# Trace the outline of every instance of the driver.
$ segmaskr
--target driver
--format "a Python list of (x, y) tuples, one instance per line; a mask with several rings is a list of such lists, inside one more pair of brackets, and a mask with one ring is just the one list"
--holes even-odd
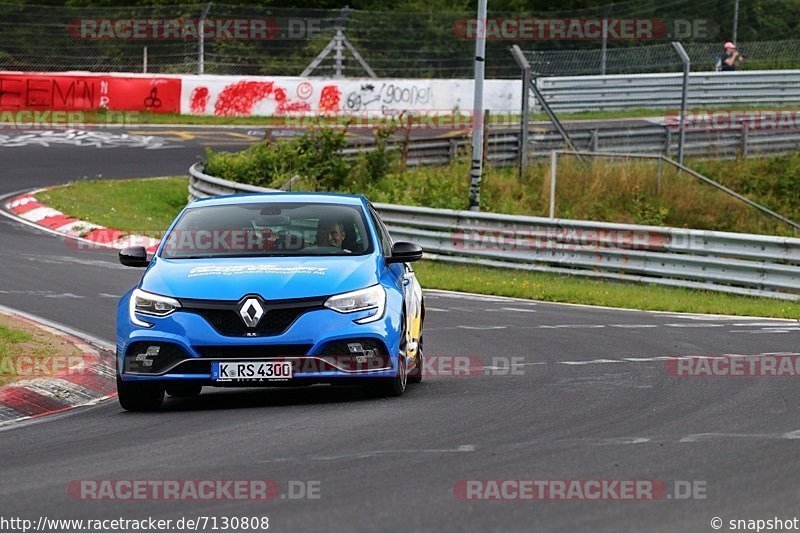
[(320, 222), (317, 233), (317, 244), (325, 246), (333, 246), (340, 249), (346, 253), (351, 253), (351, 251), (343, 248), (343, 242), (347, 236), (344, 226), (341, 222), (333, 220), (329, 220)]

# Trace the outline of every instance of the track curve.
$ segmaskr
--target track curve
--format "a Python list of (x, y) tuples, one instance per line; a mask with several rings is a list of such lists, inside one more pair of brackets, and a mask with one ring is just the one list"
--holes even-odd
[[(494, 357), (517, 358), (516, 372), (429, 378), (396, 400), (367, 400), (355, 391), (334, 389), (213, 391), (194, 401), (169, 400), (160, 414), (129, 414), (112, 402), (0, 431), (0, 445), (4, 451), (0, 504), (4, 516), (67, 518), (179, 518), (183, 516), (269, 516), (271, 529), (319, 531), (388, 530), (708, 530), (710, 519), (793, 517), (798, 507), (797, 489), (800, 403), (796, 378), (675, 378), (665, 371), (663, 356), (693, 354), (757, 354), (800, 351), (800, 326), (784, 321), (639, 312), (427, 292), (426, 355), (471, 355), (492, 366)], [(137, 281), (140, 272), (119, 266), (112, 251), (78, 252), (57, 238), (0, 217), (0, 303), (62, 323), (113, 342), (116, 297)], [(201, 154), (205, 141), (172, 141), (174, 148), (44, 146), (0, 147), (6, 170), (0, 185), (0, 194), (100, 174), (106, 177), (138, 177), (182, 173)], [(651, 502), (464, 502), (453, 496), (454, 483), (469, 479), (632, 479), (701, 480), (707, 484), (707, 499)], [(251, 479), (321, 481), (320, 500), (254, 502), (100, 502), (74, 500), (66, 493), (69, 481), (85, 479)]]

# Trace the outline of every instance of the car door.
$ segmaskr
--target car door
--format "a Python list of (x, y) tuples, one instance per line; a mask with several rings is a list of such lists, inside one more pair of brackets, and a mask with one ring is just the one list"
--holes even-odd
[[(407, 355), (412, 357), (416, 355), (421, 335), (423, 309), (423, 299), (421, 286), (417, 279), (412, 266), (408, 263), (398, 263), (390, 266), (398, 267), (404, 299), (406, 323), (405, 325), (406, 337)], [(392, 238), (379, 215), (372, 205), (370, 205), (370, 212), (376, 224), (385, 256), (390, 256), (393, 243)]]

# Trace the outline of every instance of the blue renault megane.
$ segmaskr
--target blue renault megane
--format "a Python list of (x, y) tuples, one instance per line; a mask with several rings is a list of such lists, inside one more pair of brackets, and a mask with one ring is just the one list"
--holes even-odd
[(139, 283), (121, 298), (117, 312), (117, 386), (120, 405), (127, 410), (151, 410), (161, 406), (165, 393), (176, 397), (197, 396), (204, 386), (235, 387), (310, 385), (319, 383), (363, 385), (369, 393), (385, 396), (402, 396), (408, 382), (420, 382), (423, 368), (422, 331), (425, 311), (422, 292), (410, 263), (422, 258), (422, 248), (409, 242), (394, 242), (373, 206), (362, 196), (307, 193), (274, 193), (210, 198), (190, 203), (171, 225), (151, 260), (142, 246), (122, 250), (118, 256), (122, 265), (147, 268)]

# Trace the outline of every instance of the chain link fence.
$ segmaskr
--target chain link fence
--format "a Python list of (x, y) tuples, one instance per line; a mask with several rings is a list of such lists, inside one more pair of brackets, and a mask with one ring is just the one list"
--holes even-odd
[[(474, 43), (468, 31), (476, 13), (464, 11), (415, 13), (330, 9), (294, 9), (207, 3), (172, 5), (93, 7), (46, 6), (0, 3), (0, 69), (28, 71), (63, 71), (76, 70), (102, 72), (199, 73), (241, 75), (300, 75), (322, 52), (328, 51), (311, 72), (315, 76), (365, 77), (369, 73), (356, 58), (361, 56), (377, 77), (446, 78), (472, 78)], [(546, 76), (669, 71), (679, 70), (680, 64), (668, 43), (678, 25), (689, 34), (680, 36), (693, 61), (693, 70), (712, 70), (723, 41), (728, 38), (733, 18), (733, 0), (632, 0), (589, 9), (545, 13), (522, 10), (514, 13), (489, 11), (490, 23), (486, 57), (486, 77), (515, 79), (520, 73), (508, 50), (513, 43), (522, 46), (538, 73)], [(800, 68), (800, 41), (793, 38), (800, 23), (800, 10), (781, 3), (780, 27), (763, 28), (747, 21), (759, 15), (756, 8), (743, 1), (739, 34), (743, 41), (740, 47), (746, 58), (740, 68)], [(612, 20), (609, 39), (587, 36), (524, 35), (520, 27), (533, 20), (568, 24), (580, 20), (585, 27), (602, 20)], [(652, 38), (630, 39), (615, 34), (614, 21), (649, 20), (664, 31)], [(231, 26), (243, 21), (246, 30), (266, 25), (266, 34), (225, 35), (225, 21)], [(201, 40), (196, 30), (201, 20), (215, 28), (216, 35)], [(183, 21), (180, 35), (170, 34), (163, 27), (177, 20)], [(129, 29), (137, 23), (145, 24), (145, 30), (132, 38)], [(509, 32), (503, 21), (517, 21), (516, 29)], [(336, 40), (337, 32), (348, 41)]]
[[(669, 43), (656, 44), (618, 48), (609, 48), (604, 53), (601, 49), (585, 50), (529, 50), (525, 52), (534, 72), (542, 76), (559, 76), (669, 72), (682, 71), (682, 62)], [(789, 69), (800, 68), (800, 40), (784, 40), (786, 41), (739, 42), (737, 48), (744, 58), (738, 69), (756, 70)], [(715, 71), (722, 52), (721, 43), (683, 41), (683, 45), (690, 57), (692, 64), (692, 71)]]

